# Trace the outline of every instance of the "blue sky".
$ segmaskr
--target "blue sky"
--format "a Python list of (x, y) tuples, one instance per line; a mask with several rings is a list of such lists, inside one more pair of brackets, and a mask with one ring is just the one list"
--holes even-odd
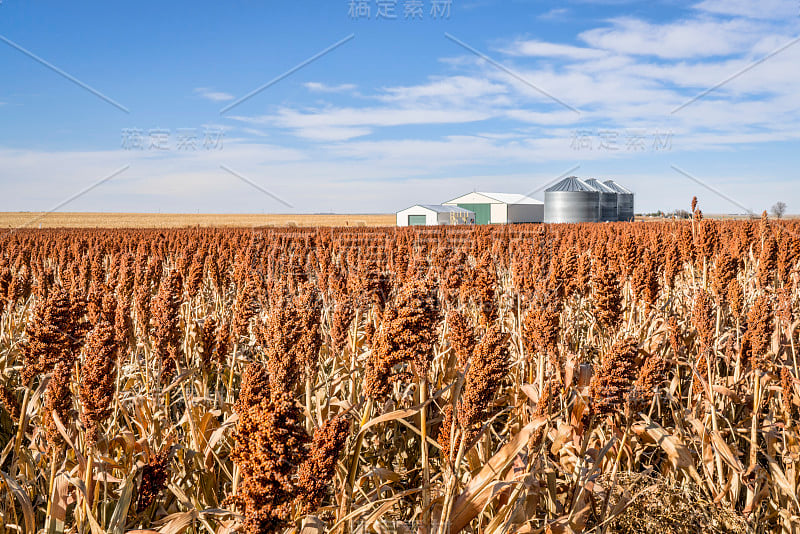
[[(241, 2), (74, 2), (4, 0), (0, 1), (0, 210), (171, 212), (392, 212), (415, 203), (441, 202), (471, 190), (527, 193), (542, 199), (541, 188), (563, 174), (615, 179), (637, 193), (637, 211), (686, 208), (695, 194), (707, 213), (759, 212), (781, 199), (799, 214), (800, 58), (800, 6), (796, 0), (596, 1), (438, 0), (439, 15), (433, 16), (434, 0), (368, 0), (369, 16), (352, 11), (351, 1)], [(241, 98), (293, 69), (289, 75), (242, 102)]]

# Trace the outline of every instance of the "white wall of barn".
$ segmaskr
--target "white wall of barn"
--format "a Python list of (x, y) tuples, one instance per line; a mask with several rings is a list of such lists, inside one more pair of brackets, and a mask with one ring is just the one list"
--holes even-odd
[(398, 227), (403, 227), (408, 226), (408, 217), (411, 215), (424, 215), (426, 218), (426, 225), (430, 226), (434, 226), (438, 224), (438, 215), (435, 211), (419, 206), (413, 206), (404, 210), (397, 212), (396, 219), (396, 223)]
[(504, 224), (508, 222), (508, 205), (504, 204), (491, 204), (490, 223), (495, 224)]

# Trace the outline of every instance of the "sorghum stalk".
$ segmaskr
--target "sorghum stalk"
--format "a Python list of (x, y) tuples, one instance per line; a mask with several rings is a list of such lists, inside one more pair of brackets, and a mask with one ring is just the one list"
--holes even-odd
[(428, 451), (427, 414), (428, 388), (427, 378), (423, 376), (419, 381), (420, 403), (420, 427), (421, 435), (420, 440), (421, 454), (421, 458), (423, 470), (423, 533), (426, 534), (430, 532), (430, 468), (428, 457)]

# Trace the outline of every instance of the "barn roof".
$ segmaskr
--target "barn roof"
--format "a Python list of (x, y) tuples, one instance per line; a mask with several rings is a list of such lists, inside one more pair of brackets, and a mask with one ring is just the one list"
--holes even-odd
[(421, 204), (416, 206), (425, 208), (438, 213), (473, 213), (466, 209), (454, 206), (434, 205), (423, 205)]
[(513, 193), (478, 192), (477, 192), (472, 192), (448, 201), (446, 204), (456, 203), (468, 195), (479, 195), (500, 204), (524, 204), (541, 205), (543, 202), (525, 195)]

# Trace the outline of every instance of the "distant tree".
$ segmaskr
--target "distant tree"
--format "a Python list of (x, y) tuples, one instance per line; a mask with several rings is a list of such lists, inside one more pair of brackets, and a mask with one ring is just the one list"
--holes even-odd
[(691, 214), (687, 211), (683, 209), (679, 209), (665, 215), (667, 217), (675, 219), (687, 219), (691, 218)]
[(785, 213), (787, 207), (785, 203), (780, 201), (772, 206), (771, 211), (774, 216), (779, 219), (782, 218)]

